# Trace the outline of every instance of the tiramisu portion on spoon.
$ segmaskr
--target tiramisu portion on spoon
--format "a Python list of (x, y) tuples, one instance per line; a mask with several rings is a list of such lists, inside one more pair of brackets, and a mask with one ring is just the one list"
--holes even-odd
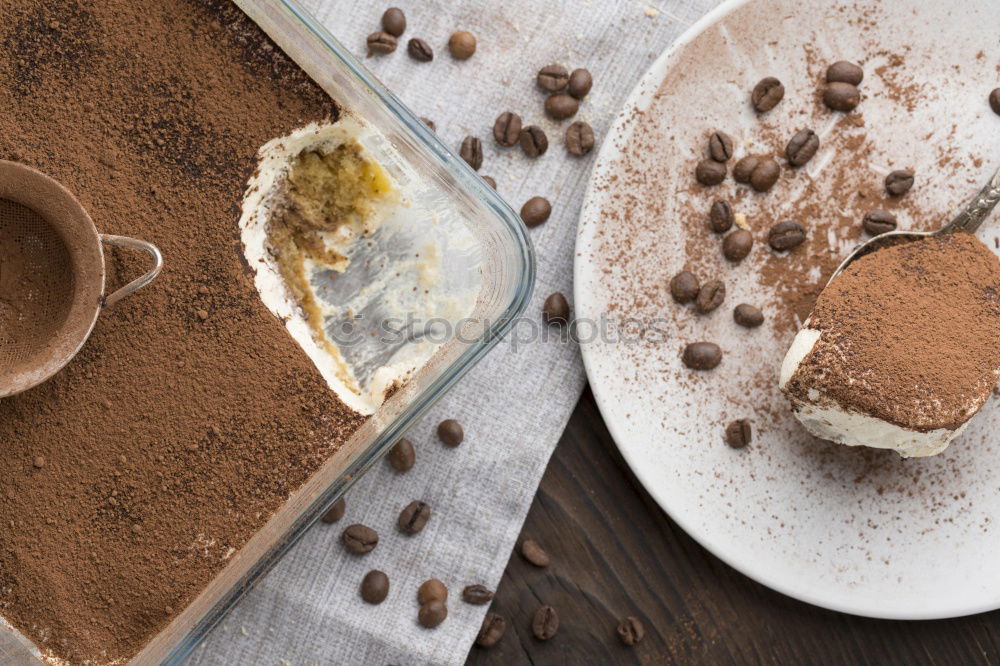
[(825, 288), (808, 320), (797, 335), (782, 364), (780, 384), (799, 420), (815, 436), (845, 444), (897, 450), (904, 457), (933, 455), (943, 451), (987, 401), (1000, 376), (1000, 259), (970, 233), (960, 232), (930, 236), (901, 245), (885, 248), (856, 259)]

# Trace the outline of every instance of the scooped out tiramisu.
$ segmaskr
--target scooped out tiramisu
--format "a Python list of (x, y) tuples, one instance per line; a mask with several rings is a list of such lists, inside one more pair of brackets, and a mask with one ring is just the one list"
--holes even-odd
[(929, 456), (943, 451), (987, 401), (1000, 376), (1000, 259), (971, 234), (954, 232), (880, 250), (856, 260), (827, 286), (787, 353), (781, 369), (780, 383), (798, 418), (813, 435), (839, 443), (897, 450), (904, 457)]

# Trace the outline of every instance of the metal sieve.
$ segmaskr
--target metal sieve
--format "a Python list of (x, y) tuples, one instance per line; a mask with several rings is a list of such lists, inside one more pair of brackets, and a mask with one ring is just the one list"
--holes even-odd
[[(70, 191), (45, 174), (19, 163), (0, 161), (0, 398), (10, 396), (42, 383), (64, 367), (76, 354), (88, 338), (101, 311), (151, 282), (162, 269), (162, 257), (157, 247), (147, 242), (127, 237), (99, 234), (87, 212)], [(154, 267), (105, 298), (104, 293), (106, 273), (103, 250), (105, 244), (141, 250), (153, 256)]]

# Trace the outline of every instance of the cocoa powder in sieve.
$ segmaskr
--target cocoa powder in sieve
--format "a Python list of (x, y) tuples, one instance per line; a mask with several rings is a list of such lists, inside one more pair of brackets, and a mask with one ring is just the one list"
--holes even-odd
[[(132, 235), (157, 243), (164, 253), (166, 268), (155, 283), (104, 313), (80, 355), (51, 381), (0, 404), (0, 614), (50, 654), (72, 662), (105, 663), (131, 657), (191, 601), (247, 540), (364, 420), (340, 402), (278, 320), (262, 304), (243, 263), (236, 227), (242, 194), (260, 144), (310, 121), (337, 118), (337, 106), (231, 4), (220, 0), (150, 0), (146, 2), (6, 0), (0, 32), (0, 157), (21, 161), (50, 174), (76, 194), (102, 232)], [(122, 251), (108, 252), (109, 290), (146, 270), (145, 258)]]

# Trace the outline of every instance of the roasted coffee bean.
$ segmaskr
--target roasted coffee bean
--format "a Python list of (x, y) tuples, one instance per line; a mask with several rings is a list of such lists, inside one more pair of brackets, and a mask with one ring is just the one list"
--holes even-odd
[(684, 304), (693, 301), (697, 297), (700, 287), (697, 277), (689, 271), (681, 271), (672, 278), (669, 284), (669, 289), (674, 300), (678, 303)]
[(547, 137), (544, 131), (538, 126), (532, 125), (523, 128), (519, 137), (519, 141), (522, 151), (529, 157), (538, 157), (545, 153), (548, 147)]
[(418, 620), (420, 624), (426, 628), (433, 628), (439, 626), (446, 618), (448, 613), (446, 605), (442, 602), (438, 601), (433, 601), (421, 606), (418, 613)]
[(547, 325), (554, 326), (562, 326), (567, 324), (570, 316), (570, 307), (564, 295), (560, 292), (555, 292), (547, 297), (543, 304), (542, 313), (543, 320)]
[(803, 129), (796, 133), (788, 143), (785, 151), (786, 157), (789, 163), (794, 166), (802, 166), (812, 159), (819, 147), (819, 138), (812, 129)]
[(520, 213), (520, 217), (527, 227), (532, 228), (538, 226), (547, 221), (552, 211), (551, 205), (548, 200), (543, 197), (535, 196), (526, 201), (522, 207)]
[(752, 436), (752, 427), (749, 419), (740, 419), (732, 422), (726, 427), (725, 436), (726, 443), (733, 448), (739, 449), (745, 447), (751, 442)]
[(377, 546), (379, 538), (377, 532), (369, 527), (361, 524), (352, 524), (346, 528), (342, 534), (342, 539), (346, 547), (353, 552), (360, 554), (367, 553), (371, 551)]
[(864, 72), (861, 67), (853, 63), (846, 61), (838, 61), (829, 66), (826, 72), (826, 82), (829, 83), (839, 82), (846, 83), (856, 86), (860, 84), (864, 76)]
[(720, 348), (717, 344), (709, 342), (697, 342), (686, 345), (682, 355), (682, 362), (689, 368), (697, 370), (709, 370), (718, 366), (722, 358), (722, 352)]
[(728, 201), (724, 200), (715, 200), (711, 206), (709, 214), (709, 226), (713, 232), (721, 234), (726, 232), (733, 227), (735, 218), (732, 207)]
[(497, 184), (494, 178), (488, 175), (480, 176), (489, 186), (495, 190), (497, 189)]
[(550, 562), (549, 554), (535, 541), (531, 539), (526, 539), (522, 542), (520, 551), (525, 560), (537, 567), (547, 567)]
[(401, 9), (393, 7), (386, 10), (383, 15), (381, 20), (382, 26), (384, 31), (396, 37), (401, 36), (405, 30), (406, 26), (406, 20), (405, 15)]
[(411, 58), (419, 62), (428, 62), (433, 60), (433, 50), (424, 40), (417, 38), (411, 38), (408, 42), (407, 47), (407, 51)]
[(696, 180), (701, 184), (707, 186), (712, 186), (720, 184), (725, 179), (726, 173), (726, 168), (725, 164), (707, 158), (702, 160), (697, 164), (695, 172)]
[(535, 637), (540, 640), (549, 640), (557, 633), (559, 626), (559, 618), (557, 613), (554, 608), (548, 605), (543, 605), (537, 609), (533, 617), (532, 624), (532, 631)]
[(823, 92), (823, 102), (829, 108), (836, 111), (848, 112), (856, 108), (860, 101), (860, 93), (857, 87), (849, 83), (841, 82), (834, 82), (828, 84)]
[(726, 259), (733, 262), (741, 262), (750, 252), (753, 245), (753, 238), (749, 231), (742, 229), (737, 229), (723, 238), (723, 254)]
[(477, 45), (477, 41), (475, 37), (472, 33), (465, 31), (457, 31), (451, 35), (448, 43), (448, 47), (452, 57), (458, 60), (465, 60), (471, 57), (475, 53)]
[(804, 227), (796, 221), (787, 220), (780, 222), (772, 227), (769, 232), (768, 239), (769, 245), (774, 249), (778, 251), (790, 250), (802, 244), (805, 240), (806, 236)]
[(994, 113), (1000, 116), (1000, 88), (994, 88), (990, 93), (988, 97), (989, 104)]
[(726, 134), (720, 131), (714, 131), (709, 138), (709, 154), (712, 159), (718, 162), (726, 162), (732, 157), (734, 148), (733, 140)]
[(582, 68), (577, 68), (571, 73), (568, 82), (569, 94), (579, 100), (583, 99), (591, 90), (593, 81), (591, 73), (587, 70)]
[(361, 596), (364, 601), (373, 604), (378, 604), (385, 600), (388, 594), (389, 588), (389, 580), (387, 576), (384, 572), (377, 570), (372, 570), (367, 573), (363, 579), (360, 590)]
[(433, 131), (436, 131), (436, 125), (433, 120), (431, 120), (425, 117), (421, 117), (420, 120), (429, 128)]
[(752, 172), (750, 178), (750, 183), (754, 190), (760, 192), (765, 192), (770, 190), (777, 181), (780, 175), (780, 167), (774, 159), (767, 157), (758, 159), (759, 160)]
[(551, 92), (558, 92), (564, 89), (567, 85), (569, 81), (569, 74), (563, 66), (557, 64), (553, 64), (542, 68), (537, 74), (536, 79), (539, 86), (545, 90)]
[(912, 187), (914, 183), (914, 172), (911, 170), (894, 170), (887, 175), (885, 179), (885, 189), (891, 195), (896, 196), (900, 196), (908, 192)]
[(880, 209), (874, 209), (865, 214), (863, 221), (863, 227), (866, 232), (874, 236), (893, 231), (897, 228), (897, 219), (891, 212)]
[(430, 508), (426, 503), (417, 500), (410, 503), (402, 510), (397, 521), (397, 525), (400, 531), (408, 535), (414, 535), (418, 533), (425, 527), (431, 516), (431, 512)]
[(766, 77), (758, 82), (751, 93), (751, 99), (754, 109), (759, 113), (768, 111), (772, 109), (782, 100), (785, 91), (784, 87), (778, 79), (773, 77)]
[(721, 305), (725, 298), (726, 294), (726, 289), (724, 284), (719, 280), (711, 280), (701, 286), (695, 301), (695, 307), (697, 311), (702, 314), (706, 314), (713, 311)]
[(518, 114), (508, 111), (500, 114), (496, 119), (493, 128), (493, 135), (496, 142), (503, 146), (509, 147), (517, 144), (519, 139), (522, 128), (522, 119)]
[(462, 592), (463, 600), (468, 603), (474, 605), (484, 605), (488, 603), (493, 599), (494, 595), (493, 591), (481, 584), (473, 584), (465, 587)]
[(439, 424), (437, 428), (437, 434), (439, 439), (445, 444), (452, 447), (457, 447), (464, 441), (464, 429), (458, 421), (453, 419), (446, 419)]
[(335, 523), (342, 519), (346, 510), (346, 506), (345, 499), (341, 496), (334, 504), (322, 517), (322, 522), (329, 524)]
[(640, 619), (634, 616), (627, 616), (618, 624), (616, 632), (621, 642), (627, 646), (634, 646), (643, 640), (645, 633), (644, 626)]
[(764, 316), (761, 310), (755, 306), (743, 303), (736, 306), (733, 313), (734, 321), (739, 325), (748, 328), (755, 328), (763, 324)]
[(484, 648), (489, 648), (496, 644), (503, 636), (506, 628), (506, 623), (504, 618), (498, 614), (491, 611), (486, 614), (475, 642), (477, 646)]
[(412, 442), (408, 439), (402, 437), (392, 448), (387, 455), (387, 460), (394, 470), (401, 473), (409, 471), (415, 465), (415, 451)]
[(382, 54), (387, 54), (396, 50), (397, 46), (397, 38), (386, 32), (379, 31), (370, 34), (367, 38), (367, 46), (369, 53)]
[(741, 183), (749, 183), (752, 174), (759, 163), (761, 158), (757, 156), (745, 156), (736, 162), (733, 171), (733, 177), (736, 182)]
[(482, 166), (483, 158), (483, 154), (481, 141), (478, 137), (470, 136), (466, 136), (463, 140), (460, 149), (460, 155), (465, 162), (470, 165), (473, 169), (477, 170)]
[(592, 127), (587, 123), (583, 121), (575, 121), (567, 128), (565, 136), (565, 141), (568, 152), (575, 156), (582, 156), (590, 152), (593, 148), (595, 143), (595, 139)]
[(439, 579), (429, 579), (420, 585), (417, 594), (418, 604), (424, 605), (433, 601), (439, 601), (443, 603), (447, 601), (448, 594), (448, 590), (445, 584)]
[(579, 108), (579, 102), (576, 98), (564, 93), (560, 93), (549, 96), (546, 100), (544, 106), (545, 112), (551, 119), (560, 120), (568, 118), (576, 114)]

